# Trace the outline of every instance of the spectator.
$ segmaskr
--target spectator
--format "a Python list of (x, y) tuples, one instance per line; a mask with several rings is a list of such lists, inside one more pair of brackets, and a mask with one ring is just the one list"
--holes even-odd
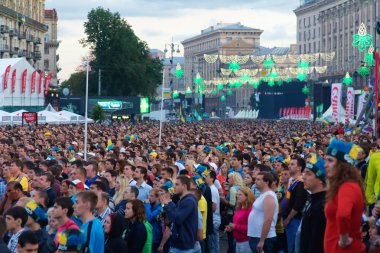
[(92, 183), (96, 181), (98, 177), (98, 164), (95, 162), (88, 162), (85, 166), (86, 174), (86, 178), (87, 178), (85, 182), (86, 186), (90, 188)]
[(28, 218), (26, 223), (26, 227), (35, 234), (38, 239), (39, 243), (38, 253), (49, 253), (54, 252), (55, 246), (53, 240), (49, 235), (45, 229), (48, 222), (48, 218), (46, 213), (42, 206), (39, 205), (33, 200), (26, 204), (25, 209), (28, 215)]
[(362, 220), (362, 216), (365, 207), (361, 177), (357, 170), (351, 163), (354, 163), (361, 148), (355, 145), (333, 139), (327, 149), (325, 161), (326, 175), (328, 179), (327, 197), (327, 201), (325, 209), (326, 223), (326, 228), (324, 238), (324, 252), (343, 252), (343, 251), (360, 253), (365, 251), (365, 247), (361, 240), (361, 236), (360, 229)]
[(213, 233), (209, 235), (208, 242), (208, 249), (210, 253), (219, 253), (219, 228), (221, 223), (220, 208), (220, 199), (219, 192), (215, 185), (216, 175), (215, 171), (210, 171), (209, 174), (206, 179), (206, 182), (210, 188), (212, 197), (212, 209), (212, 213), (213, 229)]
[(99, 194), (98, 192), (98, 199), (97, 204), (95, 209), (97, 214), (96, 218), (97, 217), (101, 222), (103, 226), (105, 221), (105, 220), (108, 215), (112, 212), (108, 205), (109, 203), (109, 197), (108, 193), (104, 192), (100, 192)]
[(146, 214), (145, 207), (142, 201), (135, 199), (136, 200), (129, 201), (126, 205), (125, 213), (125, 217), (130, 223), (129, 229), (127, 234), (125, 238), (127, 245), (127, 249), (128, 253), (142, 253), (151, 252), (152, 244), (152, 229), (149, 223), (146, 223)]
[(105, 253), (124, 253), (126, 248), (127, 248), (126, 242), (122, 239), (122, 235), (125, 228), (125, 224), (124, 220), (122, 216), (116, 213), (112, 213), (107, 216), (103, 225), (105, 234)]
[(277, 222), (278, 208), (277, 196), (271, 189), (272, 184), (273, 180), (273, 176), (267, 172), (260, 172), (257, 176), (255, 180), (256, 186), (261, 193), (259, 197), (255, 201), (253, 205), (252, 210), (249, 215), (248, 222), (248, 231), (249, 241), (250, 247), (253, 253), (272, 253), (276, 239), (276, 235), (275, 228)]
[(0, 217), (0, 252), (3, 253), (11, 253), (11, 252), (3, 240), (3, 238), (7, 229), (6, 224), (6, 222), (4, 218), (2, 217)]
[(115, 212), (120, 213), (118, 214), (124, 215), (125, 210), (125, 206), (128, 201), (132, 200), (137, 199), (138, 193), (139, 195), (139, 190), (134, 186), (128, 186), (125, 190), (123, 196), (123, 200), (119, 202), (119, 203), (115, 208)]
[(171, 252), (178, 252), (189, 253), (193, 250), (195, 243), (197, 239), (197, 225), (198, 217), (197, 202), (194, 196), (189, 192), (190, 188), (190, 179), (185, 176), (178, 176), (175, 183), (175, 191), (180, 198), (176, 205), (170, 200), (167, 195), (162, 195), (160, 199), (162, 204), (164, 205), (164, 209), (167, 214), (169, 219), (172, 224), (171, 248)]
[[(306, 165), (305, 159), (300, 158), (292, 159), (289, 165), (289, 171), (291, 177), (286, 195), (286, 199), (288, 202), (286, 212), (284, 209), (284, 218), (283, 222), (285, 229), (287, 239), (288, 253), (293, 253), (295, 246), (295, 239), (298, 228), (299, 228), (302, 216), (302, 211), (305, 205), (307, 198), (307, 193), (305, 189), (302, 180), (302, 173)], [(309, 149), (304, 146), (304, 151)]]
[(300, 246), (300, 252), (309, 253), (323, 253), (323, 240), (326, 224), (326, 219), (324, 213), (324, 208), (326, 189), (326, 182), (325, 163), (321, 158), (317, 158), (313, 155), (306, 167), (303, 176), (304, 188), (310, 192), (310, 200), (306, 204), (301, 223)]
[(147, 174), (147, 172), (146, 168), (139, 166), (141, 167), (137, 167), (134, 173), (134, 178), (136, 181), (136, 187), (138, 188), (139, 192), (137, 199), (144, 201), (144, 200), (149, 198), (149, 193), (152, 188), (152, 187), (145, 182), (145, 178)]
[(128, 186), (129, 185), (128, 181), (129, 181), (125, 176), (121, 176), (119, 175), (116, 180), (115, 191), (116, 191), (114, 196), (113, 199), (115, 205), (119, 204), (123, 199), (123, 195), (125, 190)]
[(94, 192), (90, 191), (84, 191), (77, 194), (76, 202), (73, 206), (74, 210), (74, 214), (79, 217), (80, 217), (83, 224), (80, 229), (85, 232), (84, 233), (86, 240), (86, 248), (92, 252), (104, 252), (104, 234), (103, 227), (99, 219), (95, 218), (93, 214), (92, 214), (96, 206), (98, 198)]
[(38, 239), (35, 234), (31, 231), (23, 231), (20, 235), (17, 244), (17, 251), (14, 252), (23, 253), (33, 253), (38, 252), (39, 247), (39, 243)]
[(251, 211), (254, 200), (254, 196), (250, 188), (246, 187), (241, 187), (237, 194), (237, 208), (232, 221), (226, 228), (225, 230), (232, 233), (236, 241), (236, 253), (242, 253), (251, 252), (251, 250), (247, 234), (248, 230), (248, 218)]
[(57, 232), (58, 226), (58, 220), (52, 216), (53, 208), (52, 206), (51, 208), (49, 208), (47, 212), (48, 220), (48, 224), (46, 228), (47, 233), (49, 234), (53, 241), (54, 241)]
[(17, 253), (17, 250), (18, 240), (21, 234), (25, 231), (24, 227), (26, 223), (28, 218), (28, 214), (27, 213), (23, 207), (16, 206), (11, 208), (7, 211), (5, 215), (7, 230), (11, 233), (11, 237), (8, 243), (8, 247), (12, 253)]
[(1, 202), (0, 207), (0, 213), (3, 214), (10, 208), (14, 206), (18, 201), (20, 198), (24, 197), (21, 184), (15, 181), (12, 181), (8, 183), (6, 189), (7, 191)]
[(9, 182), (14, 181), (20, 183), (23, 191), (28, 191), (28, 180), (26, 176), (24, 175), (22, 171), (23, 165), (22, 161), (15, 159), (13, 161), (12, 159), (10, 166), (10, 170), (12, 177), (9, 181)]
[(115, 189), (117, 174), (115, 171), (111, 170), (107, 170), (104, 174), (104, 176), (107, 180), (109, 184), (109, 188), (108, 192), (112, 198), (114, 196), (116, 191)]
[(47, 192), (48, 196), (47, 208), (53, 207), (54, 201), (57, 197), (57, 195), (52, 186), (54, 183), (55, 179), (53, 175), (49, 173), (45, 173), (40, 176), (38, 181), (39, 183), (39, 188), (44, 191)]
[(149, 199), (145, 200), (145, 202), (146, 216), (148, 221), (152, 226), (153, 235), (152, 242), (152, 253), (156, 253), (161, 242), (162, 238), (162, 231), (161, 224), (159, 218), (160, 213), (161, 215), (162, 209), (161, 204), (159, 201), (159, 194), (160, 190), (158, 189), (151, 189)]

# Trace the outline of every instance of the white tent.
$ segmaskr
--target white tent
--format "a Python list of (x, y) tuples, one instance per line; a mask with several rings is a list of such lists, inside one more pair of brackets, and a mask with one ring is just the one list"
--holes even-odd
[[(40, 79), (40, 75), (33, 67), (25, 58), (8, 58), (4, 59), (0, 59), (0, 82), (2, 85), (0, 85), (0, 107), (5, 106), (42, 106), (44, 103), (44, 79)], [(25, 90), (26, 91), (22, 92), (22, 76), (26, 70), (26, 82)], [(35, 73), (34, 78), (35, 76), (34, 88), (33, 93), (31, 85), (33, 72)], [(7, 86), (5, 90), (3, 84), (6, 71), (7, 71)], [(15, 82), (14, 91), (12, 91), (12, 77), (14, 73)], [(6, 70), (10, 67), (9, 71)], [(39, 85), (41, 80), (41, 86)]]
[[(57, 112), (56, 111), (56, 115), (60, 116), (61, 117), (67, 118), (70, 122), (71, 123), (79, 123), (79, 122), (83, 123), (85, 118), (82, 116), (78, 114), (64, 110), (61, 111)], [(94, 123), (94, 121), (92, 119), (88, 118), (87, 119), (88, 123)]]
[(46, 123), (53, 124), (69, 124), (70, 122), (71, 121), (67, 118), (59, 116), (58, 114), (50, 111), (44, 110), (37, 113), (38, 116), (46, 117)]
[(236, 119), (257, 119), (259, 112), (259, 110), (242, 110), (238, 112), (234, 117)]
[[(322, 119), (326, 118), (331, 122), (335, 122), (335, 117), (334, 119), (332, 107), (331, 105), (325, 112), (322, 116), (321, 118), (317, 119), (317, 121), (322, 121)], [(345, 114), (346, 112), (343, 106), (340, 103), (340, 112), (339, 119), (340, 123), (343, 123), (345, 120)]]
[(10, 124), (12, 121), (12, 115), (10, 113), (0, 110), (0, 124), (4, 125), (5, 124)]

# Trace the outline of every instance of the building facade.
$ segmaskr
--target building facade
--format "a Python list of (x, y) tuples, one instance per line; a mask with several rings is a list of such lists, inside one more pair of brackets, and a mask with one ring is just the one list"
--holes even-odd
[(44, 43), (43, 64), (43, 69), (45, 72), (45, 74), (52, 74), (51, 85), (53, 87), (58, 87), (58, 82), (57, 73), (61, 70), (58, 65), (59, 57), (57, 50), (59, 46), (60, 42), (58, 39), (57, 27), (58, 19), (57, 11), (54, 9), (50, 10), (45, 10), (45, 24), (48, 30), (44, 35)]
[[(263, 30), (258, 29), (245, 26), (240, 23), (218, 23), (215, 25), (201, 31), (201, 34), (185, 40), (181, 42), (184, 48), (184, 56), (185, 60), (184, 65), (184, 85), (188, 88), (194, 90), (194, 85), (193, 80), (198, 72), (204, 80), (211, 80), (220, 77), (220, 68), (227, 68), (219, 60), (211, 64), (206, 62), (204, 59), (204, 54), (219, 55), (248, 55), (253, 53), (260, 45), (260, 37), (263, 32)], [(248, 97), (251, 95), (244, 89), (240, 89), (235, 93), (233, 97), (228, 99), (224, 104), (234, 107), (240, 107), (247, 103), (239, 100), (243, 97)], [(206, 99), (206, 107), (207, 105), (207, 97)], [(240, 93), (245, 93), (242, 95), (238, 93)], [(235, 98), (238, 97), (239, 101)]]
[(361, 87), (368, 83), (368, 78), (360, 77), (357, 73), (357, 69), (361, 66), (364, 53), (360, 53), (357, 48), (352, 47), (353, 35), (357, 33), (361, 23), (365, 24), (368, 33), (375, 35), (375, 26), (377, 13), (379, 13), (380, 3), (375, 0), (308, 0), (302, 2), (301, 6), (294, 11), (297, 18), (297, 39), (298, 53), (336, 52), (335, 58), (329, 65), (326, 73), (320, 79), (320, 81), (337, 82), (341, 82), (342, 78), (346, 72), (350, 73), (354, 80), (354, 86)]
[(0, 41), (0, 58), (10, 58), (25, 57), (28, 61), (36, 70), (43, 70), (43, 64), (41, 51), (44, 47), (43, 36), (47, 30), (44, 21), (45, 17), (44, 13), (45, 5), (45, 0), (0, 0), (0, 33), (2, 38)]

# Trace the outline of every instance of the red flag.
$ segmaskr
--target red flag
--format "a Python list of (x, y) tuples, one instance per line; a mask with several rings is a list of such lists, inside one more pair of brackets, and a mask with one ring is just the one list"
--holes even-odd
[(14, 69), (12, 74), (12, 78), (11, 80), (12, 84), (11, 82), (12, 88), (12, 93), (16, 92), (15, 91), (16, 83), (16, 69)]
[(21, 85), (22, 89), (22, 94), (24, 94), (26, 89), (26, 85), (27, 73), (27, 69), (25, 69), (22, 74), (22, 87)]
[(42, 85), (43, 73), (41, 72), (39, 73), (40, 77), (39, 75), (38, 91), (38, 94), (40, 94), (42, 90)]
[(50, 73), (46, 76), (45, 81), (45, 95), (47, 95), (50, 84), (51, 79), (51, 75)]
[(6, 69), (4, 74), (3, 85), (3, 90), (6, 90), (7, 89), (8, 81), (8, 77), (10, 72), (11, 66), (10, 64)]
[(34, 71), (31, 76), (31, 93), (32, 95), (35, 91), (36, 77), (36, 71)]

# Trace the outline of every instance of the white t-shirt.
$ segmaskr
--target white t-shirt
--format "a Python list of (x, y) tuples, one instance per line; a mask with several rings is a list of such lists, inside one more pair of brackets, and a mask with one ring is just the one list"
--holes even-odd
[(218, 190), (215, 185), (211, 185), (210, 187), (212, 196), (212, 202), (216, 204), (216, 209), (214, 213), (213, 214), (213, 223), (221, 224), (220, 209), (220, 198)]
[(260, 238), (264, 221), (264, 201), (266, 197), (272, 197), (275, 203), (275, 208), (272, 220), (271, 225), (267, 238), (271, 238), (276, 237), (276, 230), (275, 228), (277, 223), (278, 211), (278, 203), (276, 194), (272, 191), (268, 191), (263, 193), (256, 199), (254, 203), (248, 219), (248, 236), (251, 237)]

